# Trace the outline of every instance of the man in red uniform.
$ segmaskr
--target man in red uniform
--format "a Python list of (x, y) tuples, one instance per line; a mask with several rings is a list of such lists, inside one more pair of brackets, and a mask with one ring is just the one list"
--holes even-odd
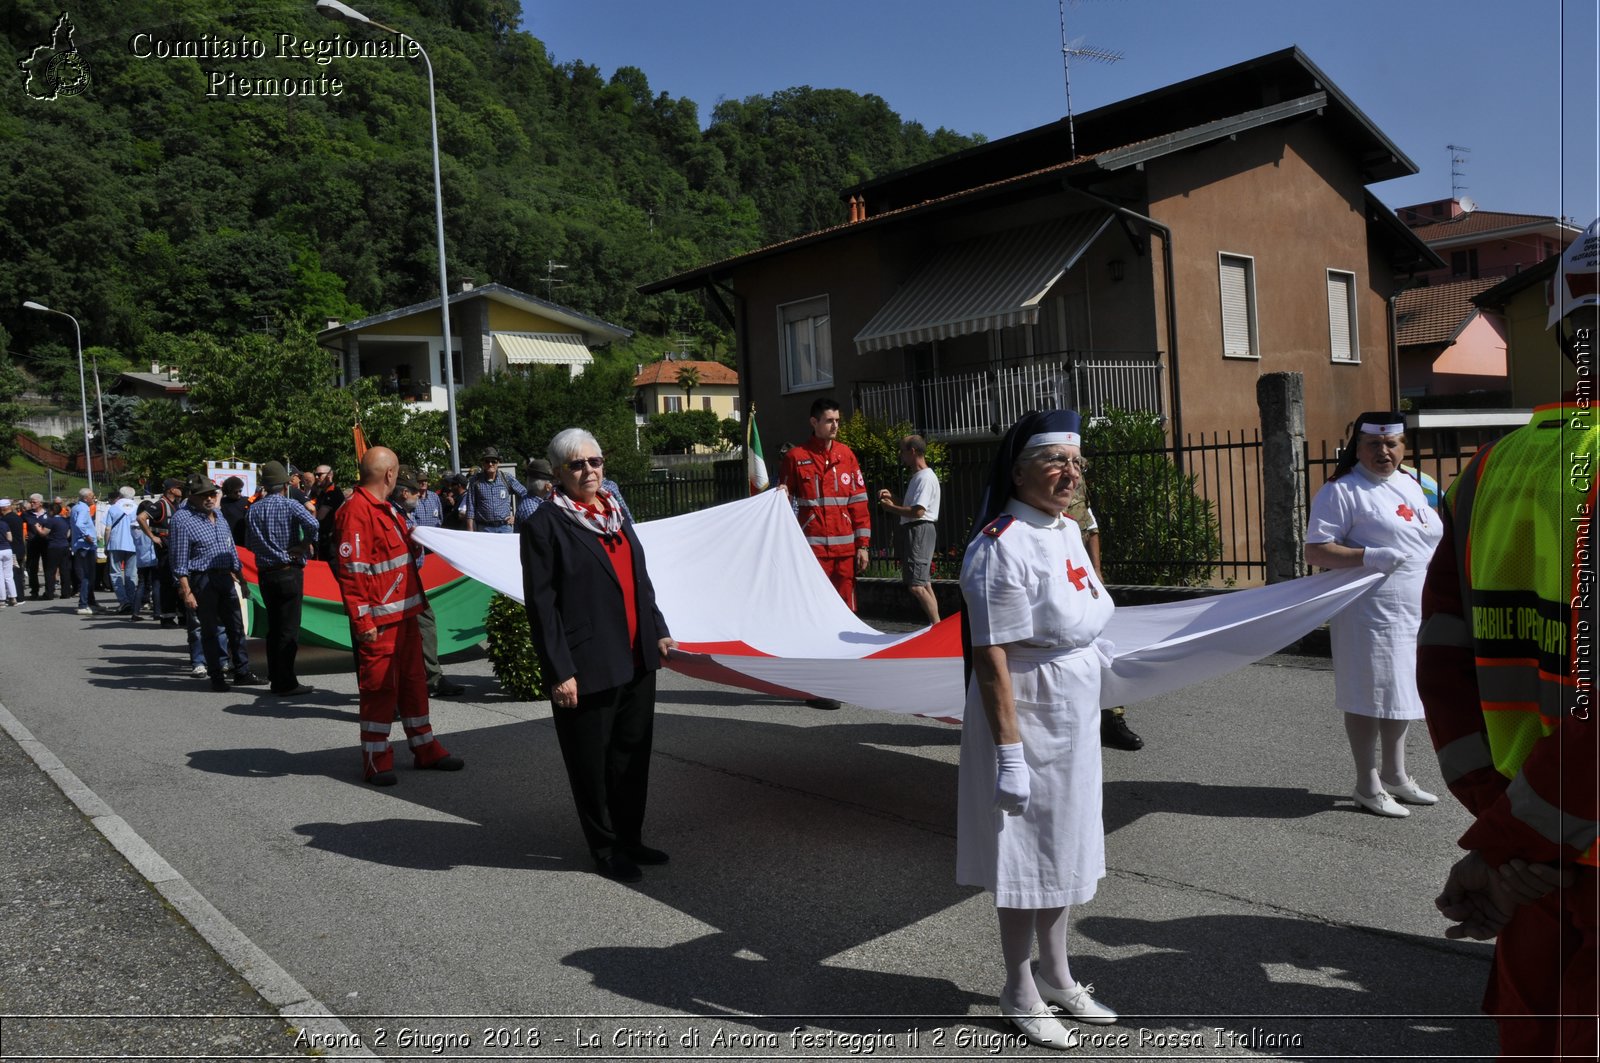
[(858, 461), (848, 446), (837, 441), (841, 420), (839, 403), (825, 396), (813, 402), (810, 418), (813, 434), (804, 444), (789, 449), (784, 455), (781, 481), (791, 497), (806, 540), (836, 590), (853, 611), (855, 607), (854, 585), (856, 573), (867, 566), (871, 533), (866, 487)]
[(1594, 224), (1564, 257), (1551, 323), (1570, 313), (1571, 334), (1557, 337), (1577, 368), (1578, 391), (1564, 402), (1535, 409), (1529, 424), (1481, 451), (1450, 487), (1443, 508), (1445, 533), (1427, 573), (1418, 654), (1418, 686), (1444, 779), (1474, 819), (1459, 843), (1468, 854), (1453, 865), (1436, 905), (1452, 923), (1445, 936), (1497, 940), (1484, 1010), (1497, 1018), (1502, 1058), (1596, 1058), (1598, 883), (1600, 734), (1595, 701), (1597, 586), (1594, 539), (1600, 436), (1594, 390), (1595, 263), (1600, 260), (1600, 233)]
[(365, 778), (375, 786), (391, 786), (397, 782), (389, 739), (394, 718), (399, 715), (417, 767), (453, 771), (463, 768), (462, 759), (449, 754), (432, 733), (418, 616), (427, 605), (406, 520), (388, 500), (396, 485), (399, 463), (395, 453), (384, 446), (368, 448), (360, 463), (360, 483), (352, 495), (335, 513), (336, 541), (333, 563), (352, 628), (359, 687), (359, 714)]
[[(812, 404), (810, 418), (813, 435), (804, 444), (786, 449), (782, 457), (781, 483), (789, 493), (808, 545), (849, 609), (855, 610), (854, 576), (868, 566), (871, 529), (866, 487), (860, 466), (850, 447), (836, 440), (842, 423), (839, 404), (830, 397), (820, 397)], [(807, 700), (807, 704), (820, 709), (838, 709), (839, 701), (821, 698)]]

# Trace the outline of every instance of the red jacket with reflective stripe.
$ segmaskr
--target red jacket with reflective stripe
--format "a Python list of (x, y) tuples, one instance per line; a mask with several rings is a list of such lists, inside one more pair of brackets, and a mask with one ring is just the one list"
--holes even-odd
[(331, 559), (347, 611), (356, 633), (394, 624), (423, 611), (426, 601), (409, 531), (403, 516), (388, 501), (376, 499), (360, 486), (335, 513), (336, 540), (335, 557)]
[(783, 458), (782, 481), (798, 508), (797, 515), (808, 544), (817, 557), (848, 556), (869, 545), (871, 536), (870, 516), (865, 483), (857, 459), (848, 446), (835, 440), (831, 446), (814, 436), (804, 444), (790, 449)]

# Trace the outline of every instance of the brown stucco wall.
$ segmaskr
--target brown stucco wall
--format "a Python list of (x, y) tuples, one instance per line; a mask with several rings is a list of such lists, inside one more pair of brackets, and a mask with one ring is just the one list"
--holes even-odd
[[(1149, 214), (1172, 228), (1184, 431), (1189, 434), (1256, 427), (1255, 381), (1262, 372), (1297, 371), (1304, 373), (1308, 438), (1336, 440), (1355, 413), (1389, 404), (1386, 298), (1393, 282), (1389, 275), (1377, 275), (1369, 253), (1362, 184), (1352, 162), (1322, 134), (1320, 122), (1268, 127), (1148, 165)], [(1223, 358), (1218, 255), (1223, 252), (1253, 257), (1259, 359)], [(1332, 363), (1329, 337), (1326, 272), (1332, 268), (1356, 274), (1359, 364)]]

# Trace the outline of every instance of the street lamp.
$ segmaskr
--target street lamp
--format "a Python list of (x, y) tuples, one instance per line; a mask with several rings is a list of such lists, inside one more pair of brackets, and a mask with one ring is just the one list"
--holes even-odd
[(22, 304), (24, 308), (68, 317), (74, 325), (76, 341), (78, 368), (80, 380), (80, 396), (83, 414), (85, 459), (88, 486), (92, 492), (94, 486), (92, 467), (92, 451), (90, 445), (89, 413), (88, 414), (81, 333), (79, 322), (73, 315), (50, 308), (38, 302), (30, 300)]
[(437, 246), (440, 283), (447, 413), (451, 469), (461, 469), (458, 441), (455, 386), (448, 301), (449, 296), (445, 252), (444, 226), (434, 76), (430, 58), (417, 39), (399, 30), (371, 19), (338, 0), (317, 0), (316, 10), (325, 17), (357, 26), (371, 26), (412, 42), (424, 59), (428, 78)]

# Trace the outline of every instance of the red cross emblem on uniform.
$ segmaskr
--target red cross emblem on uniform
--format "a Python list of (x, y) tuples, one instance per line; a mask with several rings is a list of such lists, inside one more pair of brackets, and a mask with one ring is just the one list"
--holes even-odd
[(1067, 561), (1067, 572), (1069, 579), (1073, 585), (1075, 590), (1080, 591), (1085, 590), (1085, 584), (1084, 580), (1087, 575), (1087, 568), (1075, 568), (1070, 558)]
[(1408, 505), (1402, 502), (1396, 510), (1397, 515), (1401, 516), (1405, 521), (1410, 522), (1415, 513)]

